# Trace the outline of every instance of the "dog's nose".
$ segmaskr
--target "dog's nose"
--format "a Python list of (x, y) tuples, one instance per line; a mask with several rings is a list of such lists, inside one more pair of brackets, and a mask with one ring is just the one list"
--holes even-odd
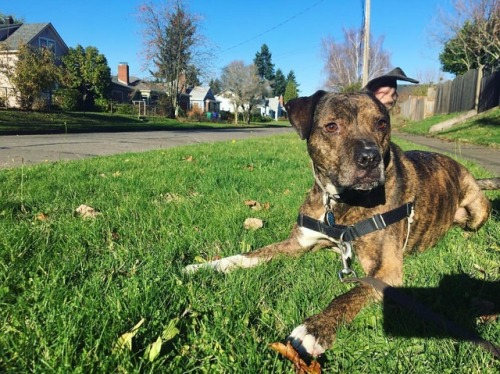
[(377, 148), (373, 147), (365, 147), (357, 152), (356, 159), (357, 164), (360, 168), (365, 169), (371, 169), (375, 168), (379, 165), (381, 160), (381, 156)]

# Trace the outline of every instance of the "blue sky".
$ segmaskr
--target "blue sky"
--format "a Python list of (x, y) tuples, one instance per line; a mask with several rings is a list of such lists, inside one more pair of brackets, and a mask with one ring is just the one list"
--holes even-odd
[[(322, 88), (325, 78), (321, 53), (321, 40), (329, 35), (337, 39), (342, 39), (342, 28), (359, 27), (362, 21), (362, 0), (187, 0), (190, 10), (202, 17), (201, 32), (210, 42), (216, 56), (212, 63), (214, 76), (218, 74), (221, 68), (235, 60), (242, 60), (250, 64), (263, 43), (268, 44), (275, 68), (281, 68), (285, 74), (294, 69), (301, 95), (309, 95)], [(69, 47), (74, 47), (78, 44), (97, 47), (107, 58), (112, 74), (116, 74), (118, 62), (129, 62), (131, 76), (147, 77), (150, 73), (141, 70), (143, 65), (141, 28), (136, 17), (141, 0), (2, 0), (0, 12), (23, 19), (27, 23), (51, 22)], [(371, 32), (374, 37), (384, 36), (384, 47), (391, 55), (392, 65), (401, 67), (409, 76), (424, 79), (433, 75), (437, 77), (440, 67), (438, 59), (440, 48), (429, 42), (428, 31), (439, 8), (449, 9), (451, 0), (371, 0)]]

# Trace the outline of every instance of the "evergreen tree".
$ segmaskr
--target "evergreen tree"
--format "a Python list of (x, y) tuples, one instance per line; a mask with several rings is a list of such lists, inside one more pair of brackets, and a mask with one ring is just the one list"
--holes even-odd
[(270, 81), (274, 80), (275, 75), (274, 70), (274, 65), (272, 62), (272, 55), (267, 45), (263, 44), (260, 51), (256, 53), (254, 60), (254, 64), (257, 68), (259, 76), (263, 79)]
[(217, 78), (215, 79), (211, 79), (209, 83), (209, 87), (210, 87), (214, 95), (217, 95), (222, 92), (222, 82)]
[(283, 98), (285, 103), (292, 99), (297, 98), (298, 96), (298, 92), (296, 84), (291, 80), (287, 82), (285, 93)]
[(290, 71), (287, 76), (286, 83), (287, 81), (287, 89), (289, 83), (293, 83), (294, 87), (295, 92), (296, 90), (297, 95), (299, 94), (300, 90), (298, 89), (299, 85), (297, 82), (295, 74), (293, 70), (290, 70)]
[(277, 96), (284, 95), (287, 83), (287, 81), (281, 69), (277, 68), (273, 84), (273, 90), (274, 96)]

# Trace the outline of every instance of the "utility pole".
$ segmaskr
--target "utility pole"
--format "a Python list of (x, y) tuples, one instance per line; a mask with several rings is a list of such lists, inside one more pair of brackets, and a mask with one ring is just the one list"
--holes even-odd
[(366, 86), (368, 82), (369, 66), (369, 59), (370, 25), (370, 0), (365, 0), (364, 28), (363, 34), (364, 36), (363, 60), (362, 77), (362, 87)]

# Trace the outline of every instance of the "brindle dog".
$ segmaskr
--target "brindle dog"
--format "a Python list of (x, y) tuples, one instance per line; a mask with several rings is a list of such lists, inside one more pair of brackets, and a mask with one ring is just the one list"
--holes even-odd
[[(291, 100), (286, 106), (290, 122), (296, 129), (302, 139), (307, 140), (307, 147), (313, 166), (316, 181), (300, 210), (300, 219), (288, 239), (262, 248), (247, 254), (233, 256), (203, 264), (187, 266), (186, 271), (194, 271), (203, 266), (226, 272), (238, 267), (251, 267), (283, 254), (296, 256), (319, 247), (337, 247), (346, 261), (350, 256), (345, 247), (352, 241), (358, 259), (366, 275), (379, 279), (393, 286), (402, 285), (404, 252), (422, 251), (432, 246), (455, 224), (470, 230), (478, 230), (490, 215), (490, 203), (480, 189), (496, 189), (500, 187), (500, 178), (476, 181), (467, 169), (449, 157), (431, 152), (414, 151), (404, 152), (390, 140), (390, 124), (389, 107), (395, 102), (397, 80), (415, 81), (407, 77), (401, 69), (397, 69), (370, 82), (362, 92), (347, 94), (338, 94), (319, 91), (311, 96)], [(336, 298), (321, 312), (308, 318), (291, 332), (288, 338), (301, 355), (318, 356), (332, 345), (339, 323), (349, 323), (363, 307), (380, 296), (370, 285), (360, 284)], [(342, 235), (335, 237), (328, 232), (314, 227), (330, 226), (347, 228), (360, 222), (373, 222), (374, 231), (361, 232), (344, 242)], [(390, 223), (386, 224), (380, 215), (399, 209), (406, 212), (393, 219), (385, 216)], [(313, 222), (312, 226), (302, 225), (304, 217)], [(414, 223), (408, 225), (410, 218)]]

